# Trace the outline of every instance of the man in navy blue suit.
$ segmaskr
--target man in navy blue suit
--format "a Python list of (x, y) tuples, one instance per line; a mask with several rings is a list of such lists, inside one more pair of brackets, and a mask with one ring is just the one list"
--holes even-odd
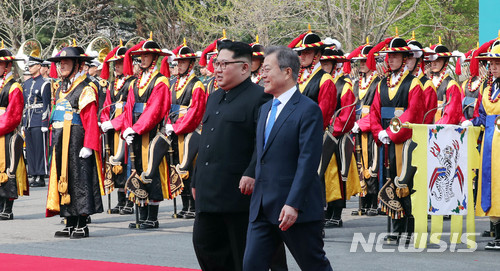
[(265, 92), (275, 97), (261, 107), (257, 124), (256, 143), (257, 161), (256, 166), (255, 185), (250, 205), (250, 223), (248, 228), (243, 270), (254, 271), (267, 270), (277, 246), (284, 241), (298, 264), (301, 270), (332, 270), (323, 248), (322, 232), (324, 215), (323, 210), (324, 205), (320, 180), (317, 173), (322, 149), (323, 121), (321, 111), (317, 104), (299, 92), (296, 85), (300, 64), (297, 54), (287, 47), (271, 47), (266, 50), (266, 55), (263, 66), (263, 78), (265, 85)]

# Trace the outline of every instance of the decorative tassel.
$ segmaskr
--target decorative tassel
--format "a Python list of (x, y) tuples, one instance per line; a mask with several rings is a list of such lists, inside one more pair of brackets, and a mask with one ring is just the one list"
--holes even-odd
[(131, 52), (135, 51), (141, 48), (146, 41), (147, 40), (144, 40), (134, 46), (128, 50), (127, 51), (125, 54), (123, 66), (123, 74), (126, 75), (133, 75), (132, 58), (130, 54), (131, 54)]
[(354, 50), (346, 57), (347, 61), (345, 62), (343, 66), (343, 70), (345, 74), (350, 74), (352, 69), (351, 66), (351, 59), (359, 55), (361, 51), (367, 44), (360, 46)]
[(168, 59), (170, 57), (166, 56), (162, 60), (160, 68), (160, 73), (167, 77), (168, 78), (170, 78), (170, 73)]
[(181, 48), (185, 46), (186, 45), (182, 44), (180, 45), (173, 50), (172, 53), (175, 55), (173, 56), (177, 56)]
[(57, 70), (56, 63), (52, 62), (51, 65), (50, 70), (50, 74), (48, 75), (52, 78), (56, 79), (58, 78), (58, 74)]
[(108, 80), (109, 78), (109, 69), (110, 63), (107, 61), (111, 58), (116, 54), (116, 52), (120, 47), (121, 46), (116, 46), (112, 51), (111, 50), (105, 58), (103, 63), (103, 67), (101, 71), (100, 77), (103, 79)]
[(493, 39), (483, 44), (483, 45), (473, 52), (472, 57), (470, 63), (470, 73), (472, 77), (475, 76), (479, 76), (479, 59), (477, 59), (477, 56), (479, 56), (479, 54), (486, 52), (488, 49), (497, 39)]
[(376, 69), (376, 64), (375, 53), (376, 53), (382, 50), (386, 45), (390, 43), (393, 38), (394, 37), (389, 37), (375, 46), (375, 47), (371, 49), (369, 55), (368, 55), (366, 64), (370, 70), (375, 71)]
[(301, 42), (305, 35), (309, 33), (307, 32), (305, 33), (304, 33), (300, 35), (296, 38), (290, 43), (289, 43), (288, 47), (290, 48), (294, 48), (299, 42)]
[(214, 69), (213, 62), (216, 56), (217, 55), (213, 55), (210, 59), (209, 64), (208, 62), (207, 69), (212, 73), (214, 73), (215, 70)]
[(219, 40), (216, 40), (211, 44), (204, 50), (203, 51), (201, 57), (199, 61), (199, 65), (203, 67), (207, 65), (207, 61), (206, 56), (207, 54), (216, 50), (217, 42)]

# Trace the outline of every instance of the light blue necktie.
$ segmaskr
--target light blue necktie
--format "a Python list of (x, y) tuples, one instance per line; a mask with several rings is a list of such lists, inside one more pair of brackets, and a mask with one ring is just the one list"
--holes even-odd
[(278, 99), (274, 99), (273, 102), (269, 117), (269, 119), (268, 119), (265, 131), (265, 137), (264, 146), (266, 145), (267, 141), (273, 126), (275, 122), (277, 110), (277, 108), (281, 103)]

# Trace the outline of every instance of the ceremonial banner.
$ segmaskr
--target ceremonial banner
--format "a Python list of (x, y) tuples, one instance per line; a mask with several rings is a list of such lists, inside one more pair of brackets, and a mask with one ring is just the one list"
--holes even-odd
[(427, 192), (428, 198), (427, 207), (429, 205), (428, 214), (433, 215), (467, 215), (467, 206), (468, 194), (466, 181), (468, 176), (467, 165), (467, 137), (466, 128), (452, 126), (434, 125), (428, 125), (427, 158)]
[(414, 178), (414, 188), (416, 192), (412, 194), (412, 210), (415, 220), (415, 234), (414, 247), (419, 248), (427, 247), (428, 231), (428, 222), (427, 215), (432, 213), (431, 220), (430, 243), (439, 243), (443, 225), (443, 214), (451, 214), (451, 228), (450, 239), (451, 243), (457, 243), (461, 241), (464, 215), (466, 219), (466, 231), (471, 234), (466, 239), (475, 241), (474, 209), (472, 183), (479, 165), (479, 153), (477, 149), (477, 141), (481, 128), (477, 127), (464, 128), (456, 125), (436, 125), (410, 124), (409, 127), (413, 130), (412, 139), (417, 145), (413, 153), (412, 165), (417, 168)]

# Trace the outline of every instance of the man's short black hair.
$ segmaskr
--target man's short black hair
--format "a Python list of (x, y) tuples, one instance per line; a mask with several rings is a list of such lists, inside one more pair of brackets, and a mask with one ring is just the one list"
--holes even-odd
[(224, 49), (228, 50), (232, 52), (233, 52), (232, 58), (236, 59), (240, 58), (244, 58), (249, 61), (247, 62), (251, 64), (252, 53), (252, 49), (250, 45), (246, 43), (235, 41), (237, 42), (226, 41), (228, 42), (224, 42), (220, 43), (219, 52)]

